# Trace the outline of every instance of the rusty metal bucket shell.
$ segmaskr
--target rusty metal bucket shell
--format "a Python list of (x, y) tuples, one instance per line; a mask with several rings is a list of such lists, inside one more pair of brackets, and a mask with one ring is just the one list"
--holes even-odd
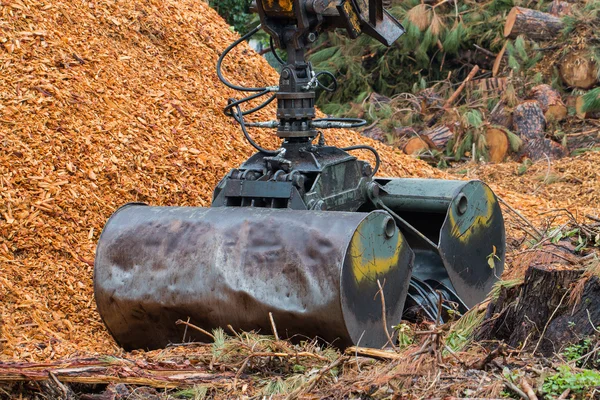
[[(272, 312), (280, 337), (311, 338), (317, 337), (341, 347), (357, 344), (378, 347), (386, 344), (377, 281), (384, 285), (388, 325), (400, 322), (411, 273), (414, 254), (388, 214), (381, 211), (364, 213), (301, 211), (242, 207), (197, 208), (187, 207), (153, 207), (134, 204), (122, 207), (108, 221), (98, 242), (94, 274), (95, 297), (99, 313), (116, 342), (127, 350), (160, 348), (183, 340), (184, 326), (174, 325), (178, 319), (187, 320), (207, 330), (231, 325), (234, 329), (272, 334), (268, 313)], [(207, 341), (207, 337), (188, 328), (186, 341)]]

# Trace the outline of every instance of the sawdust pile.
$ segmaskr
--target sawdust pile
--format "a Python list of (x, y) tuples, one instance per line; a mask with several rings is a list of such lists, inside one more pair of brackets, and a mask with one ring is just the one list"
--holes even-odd
[[(239, 127), (220, 112), (227, 98), (237, 95), (220, 85), (214, 67), (219, 53), (236, 38), (221, 18), (200, 0), (103, 1), (62, 1), (10, 0), (0, 3), (0, 177), (0, 309), (3, 322), (0, 341), (2, 359), (45, 359), (69, 355), (77, 351), (117, 351), (95, 310), (92, 286), (94, 248), (104, 222), (115, 209), (126, 202), (140, 201), (158, 205), (207, 206), (215, 183), (231, 168), (236, 166), (254, 152), (242, 137)], [(381, 175), (442, 177), (443, 173), (351, 132), (335, 131), (326, 136), (330, 143), (346, 145), (364, 142), (378, 147), (384, 160)], [(274, 71), (249, 48), (243, 47), (227, 62), (226, 74), (240, 84), (277, 83)], [(256, 139), (266, 147), (275, 148), (277, 141), (270, 132), (257, 132)], [(262, 120), (273, 119), (274, 111), (271, 107), (257, 117)]]

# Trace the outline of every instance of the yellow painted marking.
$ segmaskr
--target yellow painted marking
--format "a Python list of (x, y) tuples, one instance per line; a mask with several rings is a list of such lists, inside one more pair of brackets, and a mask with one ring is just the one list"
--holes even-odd
[(278, 0), (279, 4), (279, 8), (280, 7), (282, 11), (286, 11), (291, 12), (293, 7), (293, 3), (292, 0)]
[[(360, 231), (361, 225), (354, 234), (349, 247), (353, 274), (357, 282), (367, 281), (376, 282), (378, 278), (386, 274), (397, 266), (401, 251), (404, 245), (403, 241), (403, 237), (396, 232), (395, 236), (387, 240), (390, 244), (387, 243), (382, 246), (377, 246), (380, 254), (376, 254), (377, 249), (373, 246), (377, 244), (367, 240), (371, 235), (363, 236)], [(388, 246), (392, 253), (385, 254), (381, 254)]]
[[(490, 226), (492, 219), (492, 215), (496, 201), (493, 192), (489, 188), (484, 186), (485, 205), (486, 207), (485, 212), (481, 213), (481, 209), (475, 217), (471, 225), (466, 228), (462, 227), (463, 231), (461, 233), (461, 226), (458, 224), (455, 207), (452, 207), (448, 214), (451, 231), (450, 232), (451, 236), (459, 240), (464, 243), (468, 242), (475, 233), (476, 232)], [(477, 202), (480, 204), (483, 202), (479, 201)]]
[(351, 0), (347, 0), (344, 4), (344, 8), (346, 12), (349, 16), (350, 18), (350, 22), (356, 32), (361, 32), (360, 22), (358, 16), (355, 11), (351, 4)]

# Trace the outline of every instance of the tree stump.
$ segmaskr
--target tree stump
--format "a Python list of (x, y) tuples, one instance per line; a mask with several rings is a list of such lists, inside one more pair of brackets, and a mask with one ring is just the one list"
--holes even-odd
[(567, 85), (571, 87), (585, 89), (590, 89), (598, 83), (598, 66), (589, 54), (589, 52), (584, 50), (570, 52), (559, 61), (559, 71), (562, 81)]
[(506, 132), (500, 129), (491, 127), (486, 130), (485, 134), (487, 151), (488, 151), (488, 161), (495, 163), (499, 163), (503, 161), (506, 157), (508, 153), (510, 145)]
[(410, 155), (415, 155), (426, 151), (432, 148), (425, 138), (417, 137), (413, 137), (407, 141), (403, 148), (403, 153)]
[(538, 101), (546, 119), (546, 121), (562, 121), (567, 115), (568, 111), (566, 106), (562, 100), (560, 93), (552, 88), (550, 85), (542, 84), (532, 88), (530, 95), (530, 98)]
[[(510, 288), (502, 288), (497, 300), (489, 304), (485, 321), (476, 333), (476, 338), (480, 340), (503, 340), (510, 346), (517, 348), (524, 346), (529, 350), (537, 349), (542, 354), (548, 356), (561, 351), (565, 347), (595, 333), (594, 326), (600, 325), (600, 307), (596, 307), (600, 299), (600, 279), (595, 276), (587, 277), (581, 269), (554, 268), (542, 265), (529, 267), (522, 285)], [(571, 292), (575, 286), (579, 286), (580, 297)], [(588, 318), (588, 311), (591, 320), (591, 324)]]
[(510, 11), (507, 17), (504, 29), (504, 36), (513, 39), (520, 35), (523, 35), (532, 40), (550, 40), (557, 36), (563, 27), (563, 23), (560, 18), (547, 13), (516, 6)]
[(428, 130), (422, 132), (421, 136), (425, 136), (430, 139), (433, 144), (439, 149), (444, 149), (449, 141), (453, 136), (453, 131), (449, 127), (445, 125), (441, 125)]
[(545, 138), (545, 130), (546, 122), (544, 114), (537, 100), (527, 100), (515, 107), (513, 114), (513, 119), (514, 131), (523, 139), (524, 145), (522, 151), (518, 154), (520, 158), (529, 158), (534, 161), (545, 158), (556, 159), (563, 157), (566, 154), (564, 148), (559, 144)]

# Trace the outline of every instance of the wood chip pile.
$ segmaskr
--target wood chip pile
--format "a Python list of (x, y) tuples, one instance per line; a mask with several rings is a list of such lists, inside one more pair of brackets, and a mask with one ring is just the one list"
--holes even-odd
[[(252, 154), (252, 148), (244, 141), (238, 126), (221, 113), (227, 98), (237, 95), (221, 86), (214, 69), (218, 55), (236, 37), (222, 19), (201, 0), (103, 1), (60, 1), (10, 0), (0, 3), (0, 197), (0, 307), (1, 315), (0, 358), (28, 360), (55, 358), (79, 351), (111, 353), (117, 350), (95, 311), (92, 283), (95, 244), (107, 218), (124, 202), (139, 201), (157, 205), (208, 206), (213, 187), (221, 177)], [(327, 142), (346, 146), (363, 142), (378, 147), (384, 160), (381, 175), (442, 177), (443, 173), (350, 131), (331, 131)], [(276, 73), (250, 49), (243, 46), (227, 61), (226, 74), (233, 80), (245, 85), (276, 84)], [(267, 131), (256, 133), (256, 139), (266, 147), (276, 147), (277, 139)], [(274, 118), (274, 108), (269, 108), (256, 118), (266, 120)]]
[[(600, 152), (590, 152), (578, 156), (549, 162), (540, 160), (530, 165), (512, 162), (500, 164), (481, 164), (472, 168), (468, 168), (465, 176), (471, 179), (480, 179), (490, 184), (497, 194), (502, 197), (534, 221), (540, 223), (544, 220), (556, 216), (557, 212), (563, 213), (567, 210), (572, 213), (574, 217), (583, 222), (585, 215), (600, 216), (600, 173), (597, 168), (600, 163)], [(454, 172), (465, 170), (464, 166), (455, 168)]]

